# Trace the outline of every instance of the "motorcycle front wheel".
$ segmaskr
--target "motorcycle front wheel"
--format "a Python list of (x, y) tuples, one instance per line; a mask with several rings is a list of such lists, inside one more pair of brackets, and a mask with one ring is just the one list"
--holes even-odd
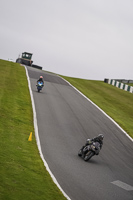
[(85, 155), (84, 160), (85, 161), (91, 160), (89, 159), (95, 154), (91, 151), (90, 151)]
[(81, 158), (82, 154), (81, 148), (78, 153), (78, 157), (79, 155)]

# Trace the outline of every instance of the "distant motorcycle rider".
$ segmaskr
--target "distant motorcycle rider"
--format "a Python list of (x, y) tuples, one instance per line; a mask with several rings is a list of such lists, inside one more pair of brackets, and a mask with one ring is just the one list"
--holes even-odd
[(98, 142), (100, 145), (100, 150), (102, 148), (104, 135), (102, 134), (97, 135), (99, 136), (92, 138), (94, 139), (87, 139), (86, 143), (85, 144), (81, 149), (82, 152), (84, 148), (85, 147), (87, 147), (85, 146), (90, 145), (94, 142)]
[(38, 82), (42, 82), (44, 87), (44, 83), (43, 76), (39, 76), (41, 77), (37, 80), (37, 84)]

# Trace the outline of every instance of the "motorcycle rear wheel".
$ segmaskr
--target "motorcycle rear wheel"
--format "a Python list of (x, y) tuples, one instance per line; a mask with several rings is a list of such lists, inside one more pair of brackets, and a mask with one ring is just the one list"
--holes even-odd
[(91, 151), (90, 151), (85, 155), (84, 160), (85, 161), (91, 160), (89, 159), (95, 154)]

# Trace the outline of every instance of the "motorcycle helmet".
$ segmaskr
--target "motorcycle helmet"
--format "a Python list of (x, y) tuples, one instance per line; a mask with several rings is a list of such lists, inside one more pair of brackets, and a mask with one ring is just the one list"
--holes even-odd
[(99, 134), (98, 137), (98, 139), (103, 140), (104, 136), (103, 134)]
[(43, 78), (43, 76), (40, 76), (40, 78)]

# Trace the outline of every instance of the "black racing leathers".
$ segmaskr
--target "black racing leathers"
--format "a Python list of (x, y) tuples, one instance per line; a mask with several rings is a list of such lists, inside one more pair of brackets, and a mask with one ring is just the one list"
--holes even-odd
[(85, 146), (92, 144), (94, 142), (98, 142), (100, 145), (100, 150), (102, 148), (103, 142), (102, 140), (101, 140), (97, 137), (94, 138), (86, 141), (86, 144), (80, 149), (83, 150)]
[(90, 141), (94, 142), (98, 142), (100, 145), (100, 150), (102, 148), (103, 142), (102, 140), (101, 140), (97, 137), (94, 138)]
[(43, 82), (44, 85), (44, 82), (42, 78), (40, 78), (36, 81), (38, 82), (41, 81), (39, 82)]

